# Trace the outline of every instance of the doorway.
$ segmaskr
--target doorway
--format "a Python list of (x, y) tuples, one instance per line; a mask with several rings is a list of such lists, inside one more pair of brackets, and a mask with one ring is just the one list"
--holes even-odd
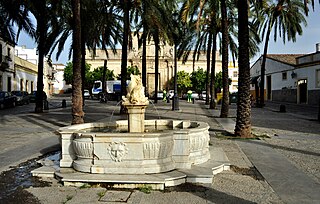
[(302, 80), (298, 80), (298, 103), (307, 103), (307, 79), (300, 79)]
[(271, 75), (267, 76), (267, 100), (271, 100), (271, 96), (272, 92), (271, 87)]

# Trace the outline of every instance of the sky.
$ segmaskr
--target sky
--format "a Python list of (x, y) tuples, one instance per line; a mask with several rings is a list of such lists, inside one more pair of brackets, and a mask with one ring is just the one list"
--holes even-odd
[[(273, 38), (273, 34), (271, 34), (269, 43), (268, 52), (270, 54), (307, 54), (312, 53), (316, 51), (316, 44), (320, 42), (320, 28), (319, 24), (320, 18), (320, 8), (319, 3), (315, 0), (315, 11), (310, 10), (309, 15), (306, 19), (308, 24), (307, 27), (304, 28), (302, 36), (297, 36), (296, 42), (287, 42), (284, 44), (281, 38), (277, 37), (277, 42), (274, 42)], [(60, 63), (65, 64), (70, 60), (68, 59), (70, 44), (71, 46), (71, 38), (66, 43), (64, 50), (58, 60), (57, 60), (54, 52), (51, 60), (55, 63)], [(19, 38), (18, 45), (19, 46), (25, 45), (28, 48), (35, 48), (36, 44), (23, 32), (22, 32)], [(255, 62), (263, 53), (263, 43), (261, 43), (259, 47), (261, 51), (254, 56), (250, 61), (251, 64)]]

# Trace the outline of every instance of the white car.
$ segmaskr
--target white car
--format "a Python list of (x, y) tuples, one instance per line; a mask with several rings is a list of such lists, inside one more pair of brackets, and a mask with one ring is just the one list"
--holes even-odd
[(86, 99), (90, 98), (90, 94), (89, 90), (85, 89), (84, 92), (84, 98), (88, 98)]

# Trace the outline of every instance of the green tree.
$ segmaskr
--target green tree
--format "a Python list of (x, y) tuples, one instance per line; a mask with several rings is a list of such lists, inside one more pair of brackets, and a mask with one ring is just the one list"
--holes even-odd
[[(185, 93), (189, 90), (188, 89), (192, 88), (192, 83), (191, 79), (190, 74), (184, 71), (181, 71), (177, 72), (177, 90), (179, 95), (183, 94), (181, 93)], [(174, 77), (170, 80), (169, 85), (170, 83), (170, 87), (173, 87), (174, 85)]]
[[(128, 66), (126, 70), (125, 79), (125, 81), (130, 80), (130, 76), (131, 74), (136, 75), (141, 75), (140, 71), (138, 67), (134, 65), (135, 66)], [(119, 75), (118, 75), (117, 79), (120, 80), (121, 80), (121, 78), (122, 74), (121, 74)]]
[(191, 74), (190, 78), (192, 83), (192, 89), (198, 93), (199, 94), (201, 94), (202, 91), (205, 90), (206, 86), (207, 74), (207, 72), (202, 69), (204, 68), (198, 68), (197, 71), (193, 71)]
[[(91, 66), (90, 64), (86, 63), (85, 71), (84, 86), (85, 88), (89, 88), (90, 89), (95, 80), (102, 80), (102, 74), (103, 67), (99, 67), (95, 69), (95, 70), (91, 72), (90, 70)], [(65, 80), (67, 84), (72, 84), (73, 78), (73, 64), (72, 62), (68, 62), (64, 70), (64, 80)], [(114, 76), (113, 71), (110, 71), (110, 74), (107, 74), (108, 77), (110, 77)]]
[[(103, 71), (104, 67), (102, 66), (95, 68), (92, 72), (93, 80), (96, 81), (94, 80), (99, 80), (103, 81)], [(115, 79), (114, 70), (107, 69), (106, 71), (105, 80), (108, 81), (113, 80)]]
[(304, 14), (304, 4), (299, 0), (280, 0), (275, 3), (271, 2), (266, 2), (265, 7), (261, 11), (262, 16), (263, 20), (261, 25), (262, 31), (262, 37), (266, 36), (265, 38), (264, 50), (262, 60), (261, 68), (260, 99), (259, 107), (264, 107), (264, 92), (265, 74), (265, 70), (267, 51), (268, 47), (269, 39), (272, 29), (274, 29), (274, 41), (276, 41), (278, 33), (282, 38), (284, 44), (286, 40), (286, 37), (288, 41), (292, 40), (295, 43), (297, 34), (302, 35), (303, 32), (302, 25), (306, 26), (307, 24)]

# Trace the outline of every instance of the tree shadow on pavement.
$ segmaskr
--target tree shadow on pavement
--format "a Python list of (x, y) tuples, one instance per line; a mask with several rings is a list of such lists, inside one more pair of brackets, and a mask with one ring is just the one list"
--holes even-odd
[(245, 142), (254, 144), (259, 145), (270, 147), (276, 149), (284, 150), (288, 151), (295, 152), (308, 155), (316, 156), (320, 156), (320, 153), (313, 152), (299, 149), (286, 147), (278, 145), (270, 144), (265, 142), (250, 140), (243, 140), (240, 142)]
[(252, 204), (256, 202), (249, 201), (232, 195), (230, 195), (220, 191), (218, 191), (213, 188), (205, 187), (207, 186), (198, 185), (190, 183), (186, 183), (181, 185), (172, 187), (166, 188), (165, 192), (187, 192), (202, 198), (213, 203), (220, 204), (227, 204), (231, 203), (244, 204)]

